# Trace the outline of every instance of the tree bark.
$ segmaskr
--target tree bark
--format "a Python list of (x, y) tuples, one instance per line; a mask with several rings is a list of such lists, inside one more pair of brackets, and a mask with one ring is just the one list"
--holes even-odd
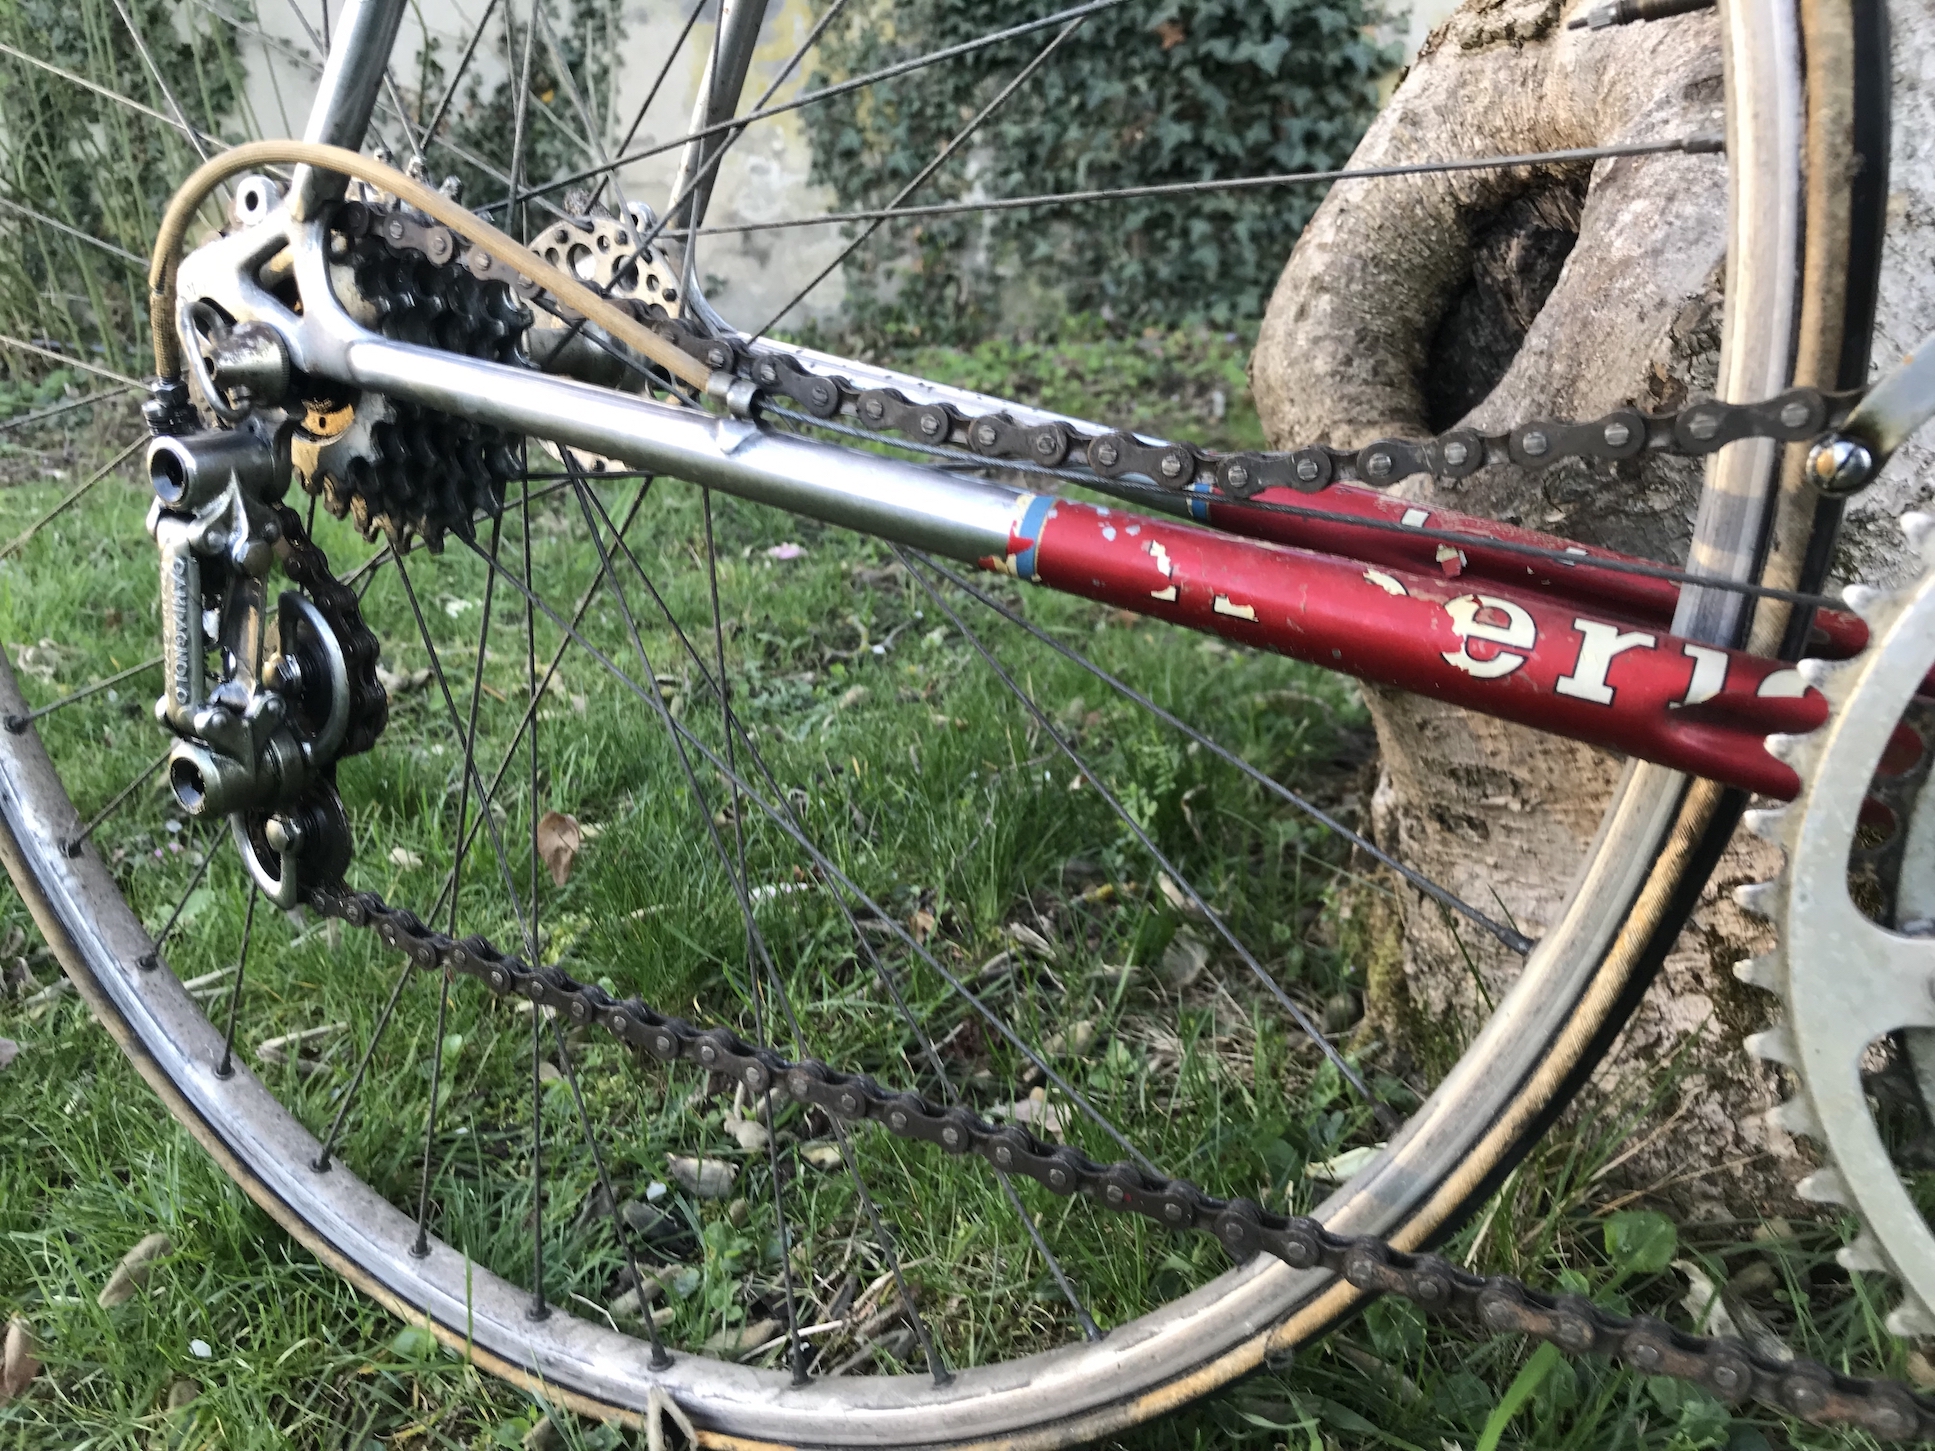
[[(1274, 444), (1357, 447), (1377, 436), (1421, 437), (1462, 423), (1491, 433), (1535, 417), (1593, 417), (1623, 405), (1665, 410), (1713, 387), (1725, 265), (1726, 165), (1720, 156), (1661, 155), (1570, 167), (1412, 177), (1336, 187), (1303, 233), (1274, 293), (1251, 365), (1255, 394)], [(1354, 157), (1353, 166), (1590, 146), (1722, 130), (1718, 23), (1711, 12), (1597, 32), (1564, 30), (1560, 0), (1469, 0), (1430, 39)], [(1661, 1188), (1690, 1213), (1801, 1212), (1791, 1184), (1807, 1153), (1760, 1117), (1778, 1100), (1777, 1081), (1738, 1041), (1766, 1024), (1771, 1001), (1734, 980), (1731, 963), (1768, 947), (1767, 931), (1732, 905), (1731, 888), (1778, 872), (1779, 851), (1746, 835), (1734, 842), (1654, 987), (1585, 1097), (1590, 1106), (1682, 1069), (1663, 1101), (1642, 1115), (1620, 1175), (1630, 1186)], [(1536, 936), (1554, 919), (1593, 835), (1622, 763), (1610, 754), (1383, 689), (1366, 688), (1382, 756), (1367, 824), (1380, 847)], [(1346, 941), (1366, 971), (1366, 1024), (1401, 1068), (1435, 1082), (1516, 974), (1518, 959), (1419, 900), (1363, 893), (1346, 903)], [(1397, 490), (1422, 502), (1505, 519), (1581, 541), (1675, 562), (1685, 558), (1702, 476), (1694, 461), (1649, 457), (1621, 463), (1566, 463), (1540, 473), (1496, 466), (1460, 483), (1410, 479)], [(1935, 0), (1892, 4), (1897, 54), (1896, 192), (1878, 357), (1893, 357), (1935, 325), (1935, 206), (1926, 151), (1935, 99), (1923, 86)], [(1867, 579), (1898, 577), (1902, 552), (1891, 519), (1927, 489), (1929, 454), (1914, 449), (1851, 515), (1845, 564)]]

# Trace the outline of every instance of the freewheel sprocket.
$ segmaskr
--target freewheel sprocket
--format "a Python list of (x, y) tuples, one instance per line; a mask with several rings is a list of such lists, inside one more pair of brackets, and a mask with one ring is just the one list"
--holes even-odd
[[(1831, 703), (1828, 721), (1808, 735), (1768, 737), (1768, 749), (1799, 772), (1803, 789), (1791, 805), (1747, 813), (1750, 829), (1786, 848), (1787, 864), (1780, 878), (1738, 890), (1739, 904), (1776, 925), (1779, 943), (1772, 952), (1736, 965), (1736, 977), (1782, 998), (1786, 1015), (1773, 1027), (1746, 1040), (1749, 1051), (1792, 1072), (1796, 1090), (1769, 1117), (1780, 1127), (1817, 1145), (1828, 1162), (1797, 1186), (1803, 1199), (1843, 1207), (1858, 1216), (1862, 1230), (1837, 1258), (1849, 1270), (1893, 1274), (1904, 1292), (1888, 1324), (1899, 1335), (1935, 1335), (1935, 1235), (1902, 1179), (1874, 1114), (1865, 1073), (1880, 1050), (1922, 1060), (1935, 1030), (1935, 936), (1892, 926), (1898, 897), (1907, 916), (1935, 892), (1935, 826), (1899, 786), (1905, 779), (1921, 785), (1935, 741), (1927, 712), (1914, 708), (1935, 658), (1935, 516), (1909, 514), (1901, 524), (1926, 567), (1917, 582), (1892, 594), (1853, 585), (1844, 596), (1871, 631), (1869, 648), (1847, 662), (1803, 661), (1798, 669)], [(1862, 869), (1889, 845), (1892, 876), (1883, 904), (1863, 884)], [(1920, 743), (1919, 755), (1907, 750), (1904, 730)]]

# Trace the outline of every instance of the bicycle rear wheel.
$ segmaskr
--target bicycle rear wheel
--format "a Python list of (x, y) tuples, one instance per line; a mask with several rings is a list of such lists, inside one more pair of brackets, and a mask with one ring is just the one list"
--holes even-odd
[[(1073, 1444), (1159, 1416), (1287, 1353), (1354, 1311), (1363, 1296), (1348, 1285), (1263, 1260), (1224, 1270), (1172, 1295), (1145, 1281), (1144, 1304), (1091, 1341), (1075, 1296), (1051, 1347), (977, 1360), (939, 1325), (918, 1328), (956, 1362), (942, 1375), (903, 1343), (904, 1374), (806, 1376), (730, 1358), (746, 1349), (785, 1359), (799, 1339), (789, 1245), (784, 1192), (813, 1203), (813, 1191), (772, 1155), (771, 1221), (789, 1314), (772, 1347), (673, 1346), (666, 1365), (648, 1337), (545, 1305), (544, 1210), (536, 1212), (539, 1265), (520, 1280), (524, 1238), (501, 1234), (511, 1200), (474, 1204), (415, 1163), (362, 1141), (329, 1160), (330, 1112), (287, 1073), (218, 1070), (229, 1057), (228, 1031), (183, 984), (190, 942), (161, 950), (138, 908), (155, 917), (153, 892), (90, 846), (70, 849), (96, 784), (65, 719), (0, 737), (0, 845), (13, 880), (85, 998), (171, 1109), (237, 1182), (319, 1258), (371, 1295), (499, 1374), (594, 1415), (640, 1418), (667, 1395), (715, 1446), (1053, 1446)], [(1736, 822), (1741, 795), (1652, 765), (1629, 766), (1561, 917), (1531, 951), (1516, 984), (1459, 1062), (1372, 1162), (1316, 1210), (1331, 1228), (1421, 1248), (1444, 1236), (1513, 1168), (1588, 1075), (1664, 956)], [(1886, 70), (1885, 38), (1870, 11), (1763, 1), (1723, 8), (1733, 209), (1723, 376), (1729, 397), (1766, 397), (1793, 382), (1846, 387), (1863, 380), (1881, 186), (1858, 186), (1847, 158), (1859, 119), (1864, 154), (1879, 155), (1872, 89)], [(1700, 525), (1701, 564), (1717, 573), (1811, 590), (1824, 572), (1835, 516), (1803, 490), (1796, 461), (1769, 444), (1734, 444), (1711, 465)], [(1708, 590), (1682, 612), (1682, 633), (1710, 642), (1779, 646), (1786, 622), (1765, 608), (1751, 620), (1740, 595)], [(601, 708), (582, 733), (604, 774), (592, 795), (609, 801), (636, 787), (634, 729)], [(515, 570), (449, 576), (448, 617), (468, 621), (462, 590), (485, 590), (463, 767), (472, 772), (494, 586), (510, 597)], [(775, 1042), (792, 1000), (747, 965), (745, 981), (701, 1005), (721, 1022), (761, 1025)], [(421, 643), (454, 724), (461, 715), (428, 622), (419, 602), (436, 567), (417, 554), (393, 562)], [(533, 1012), (532, 1078), (543, 1055), (570, 1088), (599, 1181), (608, 1176), (586, 1104), (612, 1106), (580, 1083), (561, 1029), (553, 1053)], [(670, 857), (675, 876), (752, 819), (723, 786), (688, 855)], [(531, 800), (503, 825), (531, 833), (529, 912), (537, 912), (542, 793), (538, 747), (531, 745)], [(599, 574), (618, 574), (624, 526), (580, 495)], [(532, 607), (517, 654), (529, 657), (528, 707), (507, 737), (506, 764), (542, 716)], [(509, 930), (526, 864), (498, 843), (511, 916), (468, 902), (465, 917)], [(380, 821), (399, 778), (383, 774), (381, 744), (351, 810)], [(524, 587), (538, 593), (529, 465), (520, 520)], [(26, 720), (34, 710), (11, 670), (0, 665), (0, 713)], [(640, 629), (623, 597), (603, 637), (617, 649)], [(641, 872), (638, 913), (684, 899)], [(370, 984), (366, 1042), (373, 1056), (390, 1014)], [(412, 1020), (441, 1044), (448, 999), (441, 994)], [(617, 1240), (586, 1251), (607, 1285), (619, 1254)], [(1010, 1212), (990, 1186), (959, 1214)], [(1126, 1261), (1151, 1254), (1150, 1242), (1129, 1234), (1110, 1251)], [(249, 968), (257, 981), (298, 982), (272, 960)], [(707, 575), (718, 569), (709, 500), (704, 525)], [(695, 1192), (695, 1225), (727, 1222)], [(1045, 1256), (1037, 1222), (1015, 1199), (1018, 1221)], [(735, 1170), (753, 1179), (772, 1133)], [(724, 1258), (723, 1232), (705, 1241), (701, 1259)], [(872, 1212), (846, 1204), (850, 1239)], [(759, 1105), (734, 1103), (733, 1118), (757, 1124)], [(863, 941), (869, 903), (848, 902)], [(622, 1066), (600, 1062), (610, 1083), (631, 1084)], [(797, 924), (806, 944), (831, 918)], [(719, 749), (755, 750), (727, 729)], [(921, 1173), (876, 1145), (894, 1172)], [(826, 884), (824, 862), (794, 882)], [(763, 783), (748, 755), (742, 786)], [(546, 1203), (541, 1180), (524, 1203)]]

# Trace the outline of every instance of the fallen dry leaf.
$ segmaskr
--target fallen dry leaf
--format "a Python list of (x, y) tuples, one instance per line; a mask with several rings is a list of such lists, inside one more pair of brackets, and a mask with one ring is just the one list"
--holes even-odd
[(736, 1327), (730, 1327), (717, 1333), (704, 1342), (701, 1350), (707, 1353), (726, 1356), (739, 1356), (756, 1349), (780, 1333), (780, 1322), (773, 1319), (762, 1319)]
[(766, 1127), (755, 1119), (747, 1119), (729, 1115), (724, 1122), (725, 1129), (735, 1140), (743, 1151), (750, 1153), (764, 1152), (770, 1144), (771, 1136)]
[(1371, 1162), (1387, 1145), (1380, 1143), (1352, 1148), (1330, 1158), (1308, 1163), (1303, 1173), (1307, 1179), (1318, 1183), (1343, 1184), (1352, 1178)]
[(725, 1198), (730, 1194), (737, 1172), (736, 1167), (722, 1160), (705, 1160), (683, 1156), (670, 1156), (667, 1161), (668, 1171), (673, 1179), (694, 1196), (703, 1199)]
[(388, 855), (388, 859), (397, 866), (406, 870), (414, 870), (423, 866), (424, 862), (422, 855), (399, 845), (392, 848)]
[(1207, 964), (1209, 953), (1208, 943), (1185, 927), (1178, 931), (1162, 954), (1161, 965), (1172, 986), (1181, 989), (1193, 982)]
[(16, 1041), (5, 1038), (0, 1038), (0, 1070), (4, 1070), (11, 1065), (20, 1052), (20, 1046)]
[(1197, 905), (1183, 890), (1178, 883), (1165, 872), (1157, 872), (1157, 883), (1160, 893), (1172, 909), (1181, 914), (1196, 917), (1202, 917), (1202, 911)]
[(1046, 1134), (1059, 1137), (1067, 1122), (1067, 1113), (1048, 1101), (1045, 1090), (1037, 1086), (1027, 1097), (1005, 1106), (997, 1105), (988, 1110), (988, 1117), (993, 1120), (1008, 1119)]
[(172, 1245), (166, 1233), (154, 1233), (145, 1237), (124, 1255), (98, 1296), (97, 1303), (101, 1308), (111, 1308), (131, 1300), (145, 1284), (156, 1262), (172, 1252)]
[(844, 710), (863, 704), (871, 695), (868, 687), (861, 685), (855, 685), (842, 694), (837, 703), (837, 708)]
[(421, 688), (431, 679), (432, 671), (427, 667), (414, 670), (393, 671), (379, 663), (376, 669), (377, 678), (387, 694), (394, 696), (408, 693)]
[(807, 1162), (817, 1168), (824, 1170), (833, 1170), (841, 1167), (843, 1160), (840, 1148), (832, 1142), (818, 1141), (802, 1145), (800, 1152)]
[(197, 1381), (182, 1377), (171, 1384), (167, 1400), (167, 1410), (172, 1411), (178, 1410), (189, 1404), (200, 1396), (202, 1388)]
[(1054, 947), (1038, 930), (1021, 923), (1011, 923), (1005, 929), (1006, 935), (1020, 947), (1048, 960), (1053, 960), (1056, 955)]
[(550, 810), (539, 821), (537, 835), (539, 852), (556, 886), (562, 888), (568, 881), (585, 838), (583, 828), (574, 816)]
[(1048, 1055), (1058, 1055), (1066, 1051), (1076, 1056), (1083, 1055), (1095, 1040), (1095, 1025), (1092, 1020), (1082, 1019), (1072, 1024), (1066, 1032), (1057, 1032), (1045, 1040), (1042, 1047)]
[(911, 934), (917, 943), (924, 943), (932, 933), (936, 924), (935, 913), (923, 908), (915, 911), (909, 920), (909, 927)]
[(3, 1350), (0, 1354), (0, 1404), (21, 1394), (43, 1368), (34, 1353), (36, 1348), (29, 1324), (17, 1314), (9, 1319)]
[(1162, 22), (1155, 27), (1155, 32), (1160, 39), (1163, 51), (1167, 51), (1183, 43), (1187, 38), (1187, 31), (1180, 22), (1170, 19)]

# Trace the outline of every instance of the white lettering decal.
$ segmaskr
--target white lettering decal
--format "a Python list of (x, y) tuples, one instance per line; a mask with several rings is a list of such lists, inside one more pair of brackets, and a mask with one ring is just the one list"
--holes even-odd
[(1408, 593), (1403, 584), (1392, 575), (1373, 569), (1367, 569), (1362, 577), (1394, 597), (1407, 597)]
[(1730, 658), (1725, 650), (1691, 643), (1682, 645), (1682, 653), (1695, 663), (1685, 696), (1676, 704), (1683, 706), (1697, 705), (1715, 697), (1724, 686)]
[(1622, 632), (1614, 625), (1577, 617), (1572, 624), (1582, 637), (1578, 658), (1572, 673), (1561, 677), (1555, 683), (1556, 693), (1608, 706), (1614, 702), (1615, 691), (1605, 683), (1610, 665), (1617, 655), (1636, 648), (1655, 648), (1658, 641), (1653, 634), (1642, 632)]
[(1756, 692), (1758, 698), (1800, 698), (1806, 694), (1807, 686), (1797, 669), (1783, 669), (1770, 674), (1761, 683)]
[[(1173, 565), (1168, 556), (1165, 548), (1160, 541), (1152, 540), (1144, 546), (1156, 564), (1161, 573), (1166, 577), (1173, 578)], [(1151, 598), (1161, 601), (1174, 602), (1178, 597), (1178, 587), (1172, 583), (1163, 589), (1151, 592)]]
[(1402, 525), (1409, 527), (1422, 527), (1430, 517), (1428, 510), (1414, 507), (1406, 510), (1400, 521)]
[[(1450, 617), (1453, 631), (1464, 641), (1478, 640), (1517, 650), (1530, 650), (1536, 645), (1537, 633), (1535, 622), (1526, 610), (1514, 603), (1496, 597), (1466, 594), (1446, 602), (1444, 607)], [(1479, 679), (1497, 679), (1509, 674), (1524, 664), (1525, 656), (1502, 650), (1491, 658), (1482, 660), (1472, 656), (1465, 645), (1455, 652), (1441, 652), (1445, 661)], [(1491, 610), (1504, 615), (1507, 623), (1500, 625), (1478, 619), (1480, 610)]]
[(1215, 595), (1213, 599), (1212, 606), (1215, 613), (1251, 621), (1257, 620), (1256, 610), (1253, 606), (1232, 604), (1226, 595)]

